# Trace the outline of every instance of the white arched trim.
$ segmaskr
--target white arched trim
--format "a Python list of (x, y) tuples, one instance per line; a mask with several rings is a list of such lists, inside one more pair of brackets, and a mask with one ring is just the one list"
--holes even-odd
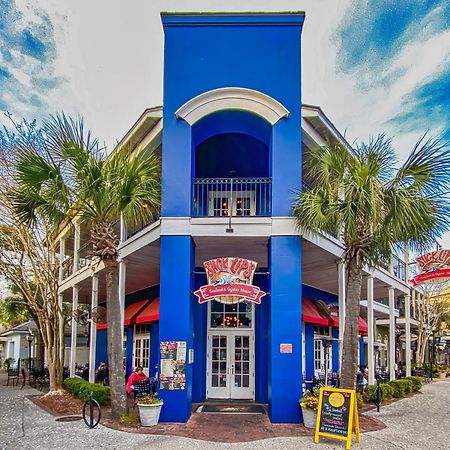
[(176, 117), (184, 120), (190, 125), (196, 124), (196, 122), (209, 114), (223, 110), (243, 110), (251, 112), (262, 117), (273, 126), (278, 120), (289, 115), (289, 111), (280, 103), (273, 98), (261, 92), (251, 89), (235, 87), (226, 87), (212, 90), (201, 94), (188, 101), (175, 112)]

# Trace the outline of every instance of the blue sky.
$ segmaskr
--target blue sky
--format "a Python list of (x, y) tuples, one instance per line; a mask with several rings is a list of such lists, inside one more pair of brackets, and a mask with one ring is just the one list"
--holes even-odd
[[(305, 103), (319, 105), (350, 142), (363, 140), (382, 131), (394, 137), (394, 144), (400, 156), (405, 155), (419, 135), (428, 130), (435, 134), (443, 133), (450, 141), (450, 2), (442, 0), (427, 1), (365, 0), (277, 0), (228, 0), (226, 10), (305, 10), (306, 18), (303, 34), (303, 98)], [(96, 135), (110, 146), (121, 137), (146, 107), (162, 103), (162, 30), (159, 17), (160, 10), (224, 10), (223, 2), (214, 0), (131, 0), (126, 3), (114, 0), (108, 2), (81, 0), (0, 0), (0, 110), (9, 110), (17, 117), (24, 116), (28, 119), (63, 110), (71, 114), (82, 114)]]

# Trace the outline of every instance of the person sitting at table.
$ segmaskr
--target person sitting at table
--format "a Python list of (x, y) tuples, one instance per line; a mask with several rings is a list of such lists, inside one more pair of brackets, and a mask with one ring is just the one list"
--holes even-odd
[(108, 384), (109, 376), (109, 371), (105, 363), (101, 362), (97, 370), (97, 375), (96, 382), (102, 384), (106, 385)]
[(87, 362), (84, 367), (82, 373), (82, 377), (85, 381), (89, 381), (89, 362)]
[(126, 386), (126, 390), (127, 394), (130, 394), (134, 390), (136, 382), (137, 383), (142, 381), (149, 380), (148, 379), (147, 375), (143, 372), (143, 367), (141, 366), (137, 366), (134, 371), (129, 377)]

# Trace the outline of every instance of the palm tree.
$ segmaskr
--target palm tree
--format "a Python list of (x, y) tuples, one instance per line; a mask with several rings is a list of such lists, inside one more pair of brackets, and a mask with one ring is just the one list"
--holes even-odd
[(363, 269), (365, 265), (373, 266), (389, 259), (395, 246), (408, 244), (413, 251), (420, 251), (430, 246), (450, 225), (450, 210), (447, 195), (450, 185), (450, 153), (447, 145), (436, 139), (428, 139), (424, 136), (419, 140), (403, 165), (395, 170), (397, 162), (390, 140), (381, 135), (351, 151), (342, 142), (311, 150), (306, 167), (307, 178), (315, 181), (313, 187), (298, 194), (293, 209), (299, 230), (314, 233), (322, 232), (340, 236), (344, 244), (343, 258), (346, 264), (346, 301), (341, 378), (341, 386), (354, 389), (358, 360), (358, 325)]
[(113, 227), (121, 215), (127, 223), (147, 223), (158, 217), (160, 205), (160, 160), (154, 155), (139, 151), (131, 153), (127, 148), (117, 148), (109, 157), (99, 146), (97, 140), (91, 138), (91, 133), (85, 131), (82, 120), (75, 121), (63, 115), (50, 116), (43, 124), (42, 140), (37, 146), (25, 141), (18, 146), (19, 156), (16, 168), (18, 188), (13, 192), (15, 206), (21, 221), (32, 223), (40, 214), (52, 220), (55, 236), (62, 227), (75, 221), (88, 227), (92, 244), (92, 256), (104, 264), (105, 272), (108, 331), (108, 354), (112, 415), (116, 418), (126, 411), (126, 399), (124, 384), (121, 314), (118, 290), (118, 251), (119, 239)]

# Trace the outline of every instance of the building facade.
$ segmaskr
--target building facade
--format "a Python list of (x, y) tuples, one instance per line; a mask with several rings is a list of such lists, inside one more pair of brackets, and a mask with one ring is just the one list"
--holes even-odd
[[(159, 396), (164, 399), (161, 421), (187, 422), (192, 412), (192, 405), (212, 398), (248, 400), (268, 404), (270, 419), (277, 423), (299, 423), (302, 418), (298, 403), (305, 384), (314, 377), (338, 373), (344, 318), (345, 290), (345, 268), (341, 259), (344, 245), (336, 236), (307, 234), (297, 229), (291, 211), (294, 194), (315, 184), (305, 171), (310, 147), (345, 140), (319, 108), (302, 104), (301, 61), (301, 37), (304, 13), (268, 14), (162, 14), (165, 37), (164, 60), (164, 107), (147, 109), (121, 141), (135, 151), (156, 152), (162, 159), (162, 207), (160, 219), (150, 224), (117, 224), (120, 237), (120, 296), (123, 307), (125, 366), (128, 374), (136, 364), (142, 364), (149, 375), (160, 374)], [(359, 327), (361, 338), (360, 361), (368, 363), (372, 383), (376, 364), (394, 367), (395, 358), (395, 319), (399, 314), (394, 301), (408, 301), (410, 293), (404, 261), (402, 277), (392, 264), (366, 269)], [(107, 323), (103, 323), (105, 290), (101, 264), (92, 265), (87, 251), (89, 233), (78, 224), (61, 235), (61, 300), (70, 301), (76, 311), (79, 302), (90, 303), (92, 312), (90, 365), (92, 381), (97, 363), (106, 360)], [(229, 276), (237, 277), (243, 291), (257, 293), (261, 296), (212, 296), (206, 301), (199, 301), (201, 287), (220, 287)], [(384, 353), (377, 356), (376, 327), (384, 327)], [(204, 263), (209, 261), (215, 267), (209, 275)], [(76, 356), (72, 355), (71, 368), (74, 372)], [(387, 305), (375, 300), (388, 298)], [(71, 345), (76, 349), (76, 332)]]

